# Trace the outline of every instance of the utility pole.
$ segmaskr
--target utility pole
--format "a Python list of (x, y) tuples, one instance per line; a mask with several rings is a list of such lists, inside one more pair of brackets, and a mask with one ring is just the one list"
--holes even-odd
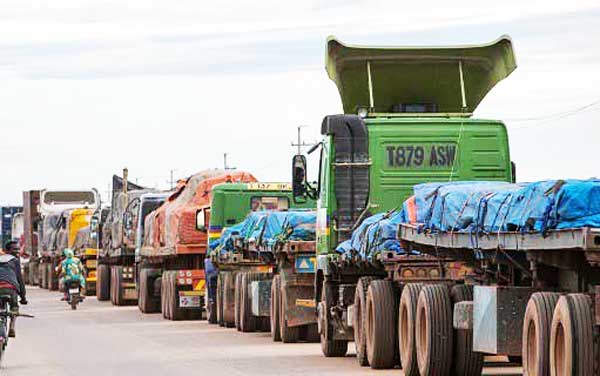
[(301, 125), (297, 127), (297, 143), (292, 142), (291, 144), (294, 148), (294, 146), (298, 148), (297, 153), (298, 154), (302, 154), (301, 148), (304, 147), (309, 146), (313, 146), (314, 144), (304, 142), (301, 138), (301, 128), (305, 127), (307, 126)]
[(227, 159), (228, 153), (224, 153), (224, 170), (234, 170), (238, 167), (232, 167), (228, 166), (227, 161)]
[(174, 188), (174, 172), (178, 170), (175, 169), (171, 169), (170, 172), (170, 180), (167, 182), (170, 183), (170, 190), (173, 190)]

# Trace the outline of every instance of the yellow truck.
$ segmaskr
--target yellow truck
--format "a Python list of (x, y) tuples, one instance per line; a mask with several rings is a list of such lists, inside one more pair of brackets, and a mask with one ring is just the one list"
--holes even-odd
[(70, 248), (74, 250), (76, 256), (80, 258), (85, 268), (86, 284), (85, 295), (95, 295), (96, 275), (98, 243), (94, 236), (91, 236), (90, 228), (93, 223), (92, 219), (94, 214), (94, 209), (88, 209), (78, 208), (65, 211), (62, 216), (64, 225), (59, 232), (59, 250), (66, 248)]

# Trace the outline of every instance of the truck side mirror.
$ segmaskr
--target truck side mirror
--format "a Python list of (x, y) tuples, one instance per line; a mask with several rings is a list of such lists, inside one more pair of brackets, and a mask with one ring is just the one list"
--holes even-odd
[(293, 157), (292, 168), (292, 188), (294, 200), (298, 202), (306, 200), (306, 175), (307, 165), (306, 156), (298, 154)]
[(517, 167), (515, 162), (511, 161), (511, 181), (512, 183), (516, 183), (517, 177)]
[(206, 233), (207, 231), (204, 210), (198, 210), (196, 214), (196, 229), (201, 232)]

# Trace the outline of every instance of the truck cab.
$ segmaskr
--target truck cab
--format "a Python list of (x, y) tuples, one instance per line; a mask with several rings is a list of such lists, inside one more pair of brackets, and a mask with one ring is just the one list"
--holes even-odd
[(398, 208), (411, 195), (414, 184), (437, 181), (483, 180), (514, 181), (514, 169), (511, 163), (506, 126), (499, 120), (473, 119), (472, 114), (489, 90), (516, 68), (510, 37), (504, 36), (489, 44), (451, 47), (370, 47), (347, 45), (330, 36), (327, 44), (326, 66), (329, 77), (337, 84), (345, 114), (325, 116), (321, 129), (319, 176), (317, 185), (307, 183), (306, 158), (300, 154), (293, 158), (294, 199), (302, 201), (309, 197), (317, 198), (317, 270), (315, 284), (323, 351), (326, 356), (340, 356), (346, 353), (347, 341), (353, 339), (353, 330), (348, 323), (347, 308), (353, 304), (343, 297), (353, 297), (358, 279), (367, 274), (385, 276), (385, 270), (366, 271), (352, 264), (341, 264), (337, 246), (350, 237), (359, 224), (370, 215)]
[[(45, 189), (40, 191), (38, 211), (41, 217), (41, 223), (38, 229), (38, 235), (40, 239), (39, 256), (39, 267), (38, 267), (40, 286), (52, 290), (58, 290), (58, 277), (54, 270), (58, 265), (62, 252), (61, 248), (73, 244), (77, 231), (70, 231), (70, 222), (78, 223), (78, 219), (69, 217), (71, 213), (80, 209), (92, 213), (100, 207), (100, 198), (97, 189), (81, 190), (51, 190)], [(89, 219), (83, 221), (88, 223)]]

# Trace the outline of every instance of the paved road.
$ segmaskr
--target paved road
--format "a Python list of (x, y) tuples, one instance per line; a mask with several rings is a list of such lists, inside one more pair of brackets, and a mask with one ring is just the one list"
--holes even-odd
[[(23, 307), (23, 311), (37, 315), (35, 319), (20, 319), (17, 330), (18, 338), (12, 339), (2, 364), (1, 375), (18, 376), (54, 376), (87, 375), (117, 376), (134, 375), (153, 376), (193, 374), (228, 375), (303, 375), (401, 375), (400, 370), (378, 371), (358, 367), (354, 356), (337, 359), (327, 359), (322, 357), (319, 344), (289, 344), (273, 343), (267, 333), (245, 334), (200, 322), (167, 322), (159, 315), (142, 315), (136, 307), (114, 307), (107, 303), (88, 298), (77, 311), (72, 311), (64, 302), (60, 302), (58, 293), (32, 288), (29, 292), (30, 305)], [(513, 368), (487, 369), (485, 374), (520, 374)]]

